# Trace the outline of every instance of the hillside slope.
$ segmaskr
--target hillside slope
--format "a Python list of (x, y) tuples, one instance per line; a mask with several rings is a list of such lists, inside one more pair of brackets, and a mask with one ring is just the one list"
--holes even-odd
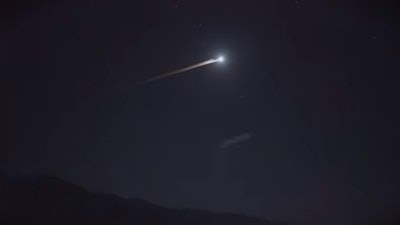
[(0, 184), (0, 224), (19, 225), (43, 224), (50, 225), (61, 225), (65, 224), (84, 225), (92, 224), (101, 225), (134, 225), (219, 225), (223, 224), (236, 225), (269, 225), (276, 224), (271, 222), (237, 214), (219, 213), (214, 213), (198, 210), (185, 209), (181, 210), (164, 208), (138, 199), (126, 199), (113, 195), (92, 193), (78, 186), (70, 184), (56, 178), (44, 176), (22, 176), (16, 177), (2, 176)]

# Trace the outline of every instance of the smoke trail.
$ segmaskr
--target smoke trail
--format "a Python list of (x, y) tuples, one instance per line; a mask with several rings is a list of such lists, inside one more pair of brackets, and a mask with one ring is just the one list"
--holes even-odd
[(138, 83), (138, 85), (144, 85), (151, 82), (161, 79), (178, 74), (183, 72), (197, 68), (203, 66), (220, 61), (220, 59), (211, 59), (203, 62), (198, 63), (191, 66), (180, 69), (170, 72), (166, 74), (160, 75), (150, 79)]

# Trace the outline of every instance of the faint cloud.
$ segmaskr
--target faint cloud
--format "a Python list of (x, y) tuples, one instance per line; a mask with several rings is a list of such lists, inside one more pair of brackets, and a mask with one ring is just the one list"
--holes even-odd
[(244, 133), (240, 135), (232, 137), (221, 142), (220, 144), (220, 148), (224, 149), (232, 146), (241, 144), (243, 142), (247, 141), (253, 137), (254, 133), (248, 132), (249, 133)]

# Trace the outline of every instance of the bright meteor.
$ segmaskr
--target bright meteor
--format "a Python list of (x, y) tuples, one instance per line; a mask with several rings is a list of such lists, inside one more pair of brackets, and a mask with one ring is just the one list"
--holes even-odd
[(139, 85), (142, 85), (155, 81), (165, 78), (182, 73), (193, 69), (217, 62), (222, 63), (224, 60), (225, 59), (221, 56), (215, 59), (210, 59), (193, 65), (180, 69), (170, 72), (169, 73), (157, 76), (141, 82), (140, 81)]

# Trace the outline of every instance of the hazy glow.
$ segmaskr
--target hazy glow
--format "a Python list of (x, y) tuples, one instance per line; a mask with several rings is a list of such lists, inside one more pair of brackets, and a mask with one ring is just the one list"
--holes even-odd
[(224, 58), (225, 57), (221, 56), (217, 58), (217, 61), (220, 62), (224, 62)]

